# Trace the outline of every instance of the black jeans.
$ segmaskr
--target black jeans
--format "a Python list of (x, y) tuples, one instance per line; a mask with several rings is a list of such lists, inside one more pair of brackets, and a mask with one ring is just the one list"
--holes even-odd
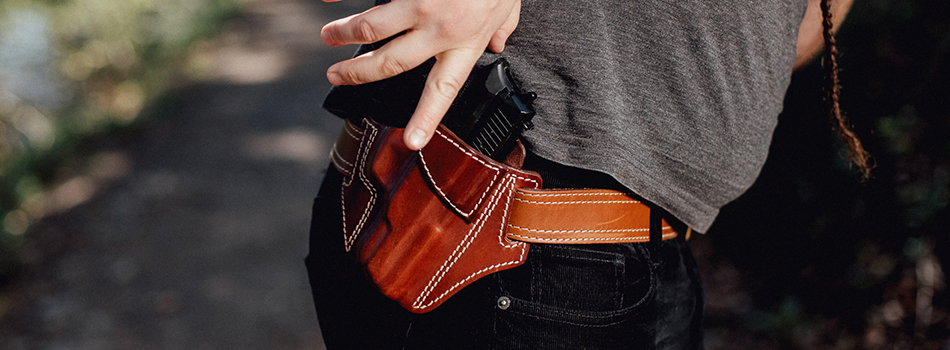
[[(567, 245), (532, 244), (526, 264), (479, 279), (428, 314), (412, 314), (377, 292), (356, 263), (345, 254), (342, 236), (340, 196), (341, 175), (331, 165), (315, 202), (311, 229), (310, 254), (306, 260), (320, 326), (328, 349), (698, 349), (702, 349), (702, 288), (695, 261), (682, 238), (658, 242), (635, 244)], [(548, 185), (581, 187), (617, 187), (608, 177), (580, 173), (537, 158), (530, 158), (524, 168), (539, 171)]]

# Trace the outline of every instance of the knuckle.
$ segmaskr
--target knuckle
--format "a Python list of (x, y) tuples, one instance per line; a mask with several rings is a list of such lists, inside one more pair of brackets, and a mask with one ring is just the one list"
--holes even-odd
[(431, 135), (438, 126), (444, 116), (444, 112), (432, 110), (417, 111), (419, 112), (413, 117), (415, 119), (417, 127), (421, 128)]
[(358, 17), (355, 22), (353, 28), (354, 34), (358, 39), (370, 42), (375, 42), (379, 40), (375, 31), (372, 23), (364, 18)]
[(429, 129), (434, 129), (438, 127), (439, 123), (442, 119), (443, 114), (437, 112), (432, 110), (427, 110), (422, 112), (419, 116), (419, 121), (420, 119), (422, 125)]
[(412, 7), (412, 15), (417, 16), (416, 18), (428, 18), (435, 13), (438, 6), (433, 1), (429, 0), (423, 0), (417, 2), (417, 6)]
[(462, 83), (455, 79), (446, 77), (448, 78), (442, 78), (436, 79), (432, 82), (432, 86), (437, 93), (442, 97), (448, 100), (453, 100), (460, 90), (462, 86)]
[(390, 77), (395, 76), (404, 72), (409, 68), (400, 61), (394, 57), (387, 55), (381, 55), (380, 60), (380, 70), (381, 74), (385, 77)]
[(352, 69), (341, 69), (337, 72), (343, 80), (348, 84), (353, 85), (358, 85), (363, 83), (362, 79), (356, 70)]

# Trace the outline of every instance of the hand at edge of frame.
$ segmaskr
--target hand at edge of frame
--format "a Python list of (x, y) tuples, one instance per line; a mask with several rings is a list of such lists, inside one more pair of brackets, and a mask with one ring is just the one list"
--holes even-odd
[[(521, 0), (395, 0), (387, 4), (376, 6), (359, 14), (336, 20), (323, 27), (321, 34), (323, 42), (330, 46), (372, 43), (405, 32), (376, 50), (332, 65), (327, 72), (327, 79), (333, 85), (357, 85), (389, 78), (414, 68), (435, 56), (436, 62), (429, 74), (418, 104), (406, 128), (404, 140), (409, 149), (418, 150), (427, 144), (479, 58), (486, 48), (494, 52), (501, 52), (508, 37), (517, 25), (520, 13)], [(340, 0), (323, 0), (329, 3)]]

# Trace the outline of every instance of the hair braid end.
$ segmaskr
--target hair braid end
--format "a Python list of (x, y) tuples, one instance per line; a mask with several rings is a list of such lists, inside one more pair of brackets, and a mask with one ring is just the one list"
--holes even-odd
[(837, 53), (834, 36), (834, 31), (830, 6), (831, 0), (820, 0), (821, 5), (824, 46), (824, 63), (823, 67), (826, 71), (828, 101), (829, 107), (829, 116), (833, 125), (839, 136), (846, 144), (848, 148), (848, 157), (853, 165), (857, 166), (861, 177), (861, 182), (867, 182), (871, 177), (871, 170), (874, 166), (872, 157), (864, 148), (858, 137), (851, 129), (847, 119), (841, 111), (839, 102), (840, 90), (836, 57)]

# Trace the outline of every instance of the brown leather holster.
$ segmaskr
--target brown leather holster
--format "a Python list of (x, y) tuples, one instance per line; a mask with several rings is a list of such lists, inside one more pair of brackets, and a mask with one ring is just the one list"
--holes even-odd
[[(341, 198), (343, 213), (345, 247), (365, 268), (372, 280), (384, 295), (396, 301), (411, 312), (422, 313), (432, 310), (462, 288), (485, 275), (522, 264), (527, 256), (528, 244), (506, 238), (505, 227), (514, 191), (519, 188), (540, 189), (541, 183), (540, 175), (497, 162), (468, 148), (448, 130), (441, 126), (426, 147), (420, 151), (410, 151), (403, 142), (403, 129), (390, 127), (365, 118), (362, 130), (347, 124), (331, 156), (334, 163), (344, 174)], [(359, 142), (359, 147), (339, 147), (340, 142)], [(340, 152), (358, 152), (352, 156)]]

